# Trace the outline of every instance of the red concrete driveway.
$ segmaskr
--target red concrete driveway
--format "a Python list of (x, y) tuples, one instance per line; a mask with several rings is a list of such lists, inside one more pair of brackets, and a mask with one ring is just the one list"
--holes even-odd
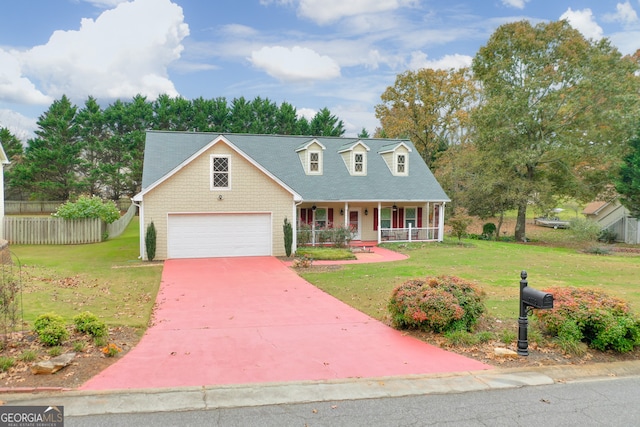
[(304, 380), (322, 380), (358, 377), (378, 377), (488, 369), (488, 365), (432, 346), (407, 336), (365, 315), (309, 284), (279, 260), (272, 257), (169, 260), (165, 262), (153, 325), (147, 331), (137, 346), (110, 367), (83, 385), (81, 389), (92, 390), (196, 386)]

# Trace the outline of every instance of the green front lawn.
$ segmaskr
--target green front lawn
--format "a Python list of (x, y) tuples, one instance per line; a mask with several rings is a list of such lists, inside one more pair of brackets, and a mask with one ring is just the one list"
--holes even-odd
[(302, 277), (330, 294), (375, 318), (383, 320), (387, 317), (387, 303), (393, 289), (406, 280), (431, 275), (454, 275), (475, 281), (487, 293), (488, 315), (502, 319), (517, 319), (519, 312), (518, 304), (520, 272), (525, 269), (528, 273), (529, 286), (541, 289), (552, 286), (569, 286), (598, 288), (628, 301), (636, 313), (640, 313), (640, 256), (618, 255), (599, 256), (581, 253), (574, 249), (498, 242), (463, 240), (464, 245), (457, 244), (457, 240), (445, 240), (445, 243), (418, 243), (410, 245), (394, 244), (387, 247), (409, 254), (409, 259), (390, 263), (344, 265), (340, 270), (326, 271), (301, 271)]
[(146, 328), (160, 283), (162, 264), (139, 261), (139, 218), (135, 217), (122, 235), (101, 243), (80, 245), (10, 245), (14, 257), (13, 273), (21, 275), (23, 287), (23, 301), (24, 319), (30, 323), (39, 315), (48, 312), (55, 312), (70, 322), (73, 316), (84, 311), (90, 311), (110, 325), (119, 325)]

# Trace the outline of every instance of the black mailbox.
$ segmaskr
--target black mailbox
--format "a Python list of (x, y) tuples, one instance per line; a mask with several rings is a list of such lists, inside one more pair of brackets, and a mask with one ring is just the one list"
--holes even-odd
[(522, 303), (528, 306), (539, 309), (549, 309), (553, 308), (553, 295), (548, 293), (543, 292), (539, 290), (527, 286), (522, 289)]
[(527, 275), (527, 271), (522, 271), (520, 285), (520, 315), (518, 321), (519, 326), (518, 335), (518, 349), (517, 353), (522, 356), (528, 356), (528, 322), (527, 315), (532, 311), (531, 308), (540, 309), (553, 309), (553, 295), (536, 289), (528, 287)]

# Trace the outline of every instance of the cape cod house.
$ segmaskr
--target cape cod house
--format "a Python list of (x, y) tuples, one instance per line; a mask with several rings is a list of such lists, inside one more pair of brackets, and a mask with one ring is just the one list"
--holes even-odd
[(293, 252), (298, 244), (318, 244), (333, 229), (343, 226), (351, 230), (354, 243), (365, 242), (373, 244), (385, 241), (442, 241), (444, 229), (444, 208), (449, 199), (410, 141), (381, 139), (148, 131), (146, 137), (141, 191), (132, 200), (140, 206), (140, 254), (145, 259), (145, 232), (152, 220), (156, 229), (156, 259), (238, 256), (285, 255), (283, 225), (286, 217), (294, 229)]

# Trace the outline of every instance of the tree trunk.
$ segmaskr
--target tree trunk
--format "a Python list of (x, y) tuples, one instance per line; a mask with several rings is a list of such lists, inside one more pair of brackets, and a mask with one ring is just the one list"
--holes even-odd
[(495, 240), (498, 241), (500, 240), (500, 233), (504, 218), (504, 211), (501, 211), (499, 217), (498, 224), (496, 229), (496, 233)]
[(515, 230), (515, 238), (516, 242), (526, 242), (526, 218), (527, 202), (523, 201), (519, 203), (516, 223)]

